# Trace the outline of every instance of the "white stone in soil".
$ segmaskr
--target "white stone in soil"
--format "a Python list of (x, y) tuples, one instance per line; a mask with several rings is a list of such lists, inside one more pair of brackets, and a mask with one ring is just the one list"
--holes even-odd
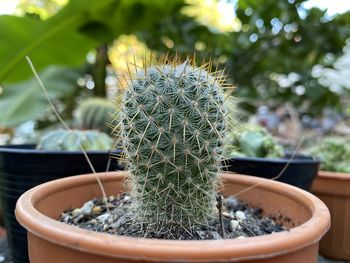
[(237, 219), (242, 220), (242, 221), (246, 219), (246, 216), (244, 212), (243, 211), (239, 211), (239, 210), (235, 212), (235, 214), (237, 218)]
[(225, 217), (229, 218), (234, 219), (234, 216), (230, 213), (224, 211), (223, 213), (222, 211), (222, 215)]
[(110, 214), (106, 213), (101, 215), (95, 218), (97, 219), (97, 220), (101, 222), (106, 222), (106, 221), (110, 216)]
[(92, 209), (94, 206), (94, 202), (90, 200), (90, 201), (87, 202), (80, 208), (82, 213), (84, 214), (88, 214), (91, 213)]
[(75, 217), (82, 213), (81, 209), (79, 208), (77, 208), (72, 211), (72, 216)]
[(232, 232), (235, 232), (236, 230), (241, 228), (238, 221), (236, 220), (231, 220), (230, 223), (230, 228)]

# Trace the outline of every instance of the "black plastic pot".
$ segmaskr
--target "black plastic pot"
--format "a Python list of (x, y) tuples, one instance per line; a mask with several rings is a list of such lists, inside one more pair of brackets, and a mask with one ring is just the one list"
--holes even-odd
[[(68, 176), (92, 172), (82, 152), (50, 151), (36, 150), (34, 145), (14, 145), (12, 146), (0, 146), (0, 190), (4, 215), (4, 220), (9, 244), (14, 263), (29, 263), (27, 252), (27, 243), (26, 230), (19, 225), (16, 220), (14, 214), (15, 207), (17, 200), (24, 192), (37, 185), (45, 182)], [(104, 151), (90, 151), (88, 155), (97, 173), (102, 172), (106, 170), (107, 165), (110, 154)], [(117, 164), (116, 160), (111, 160), (109, 171), (119, 170), (121, 167)]]
[(271, 179), (279, 175), (283, 171), (280, 177), (276, 180), (293, 185), (305, 190), (309, 191), (313, 181), (317, 175), (320, 161), (309, 156), (301, 155), (295, 155), (285, 170), (283, 170), (286, 166), (291, 156), (289, 153), (283, 158), (278, 158), (274, 159), (270, 158), (241, 157), (236, 157), (226, 161), (225, 164), (225, 170), (241, 174), (251, 175)]

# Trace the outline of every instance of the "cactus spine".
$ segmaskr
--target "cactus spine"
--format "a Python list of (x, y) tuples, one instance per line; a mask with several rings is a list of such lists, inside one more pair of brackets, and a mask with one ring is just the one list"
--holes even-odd
[(113, 140), (109, 136), (104, 133), (96, 131), (87, 131), (75, 130), (69, 131), (61, 129), (52, 131), (43, 136), (40, 141), (37, 148), (43, 150), (56, 150), (77, 151), (81, 151), (80, 144), (85, 151), (106, 150), (110, 150), (113, 145)]
[(171, 64), (156, 65), (140, 70), (130, 79), (124, 99), (121, 133), (129, 166), (131, 173), (130, 182), (136, 221), (144, 223), (153, 229), (178, 233), (185, 229), (190, 232), (194, 225), (205, 224), (212, 218), (215, 204), (215, 193), (222, 159), (224, 130), (226, 126), (223, 91), (221, 85), (222, 81), (220, 77), (209, 74), (204, 67), (199, 68), (192, 66), (187, 62), (181, 64), (176, 61)]

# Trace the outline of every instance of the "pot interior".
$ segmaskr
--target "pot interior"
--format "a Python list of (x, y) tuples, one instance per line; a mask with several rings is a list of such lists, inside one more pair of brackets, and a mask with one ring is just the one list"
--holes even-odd
[[(300, 194), (300, 189), (295, 188), (295, 191), (286, 192), (280, 189), (277, 184), (271, 184), (268, 180), (260, 181), (255, 187), (251, 187), (253, 181), (250, 176), (235, 176), (235, 174), (227, 174), (223, 176), (224, 186), (221, 192), (224, 196), (234, 195), (238, 198), (245, 201), (251, 206), (262, 208), (265, 215), (271, 216), (279, 223), (287, 227), (291, 227), (298, 226), (305, 222), (312, 217), (314, 208), (310, 200)], [(71, 182), (67, 183), (67, 180), (55, 184), (55, 187), (46, 187), (44, 191), (40, 193), (40, 196), (33, 196), (33, 204), (36, 209), (43, 214), (53, 219), (57, 220), (62, 212), (70, 208), (81, 207), (85, 202), (94, 198), (102, 196), (101, 191), (96, 180), (96, 176), (92, 174), (79, 181), (77, 178), (72, 178)], [(100, 177), (107, 196), (114, 195), (126, 191), (127, 188), (123, 179), (126, 177), (120, 173), (110, 173)]]

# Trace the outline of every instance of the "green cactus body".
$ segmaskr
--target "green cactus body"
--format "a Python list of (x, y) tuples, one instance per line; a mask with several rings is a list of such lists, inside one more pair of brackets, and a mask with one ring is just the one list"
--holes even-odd
[(113, 114), (115, 113), (116, 109), (113, 103), (112, 103), (106, 99), (100, 98), (90, 98), (83, 101), (79, 106), (77, 110), (77, 116), (80, 127), (84, 129), (93, 130), (98, 130), (103, 131), (109, 134), (113, 130), (107, 125), (112, 124), (113, 118)]
[(77, 151), (81, 151), (80, 144), (85, 151), (106, 150), (112, 149), (113, 144), (113, 140), (109, 136), (104, 133), (96, 131), (90, 131), (72, 130), (72, 132), (66, 130), (60, 129), (61, 130), (52, 131), (43, 136), (37, 147), (38, 149), (47, 150), (54, 150)]
[(284, 153), (283, 148), (273, 137), (265, 128), (255, 125), (245, 125), (237, 130), (233, 130), (228, 136), (231, 143), (227, 146), (234, 149), (230, 153), (231, 157), (243, 156), (250, 157), (273, 158), (279, 158), (283, 157)]
[(149, 67), (136, 75), (130, 82), (124, 100), (124, 105), (122, 115), (122, 135), (131, 174), (130, 182), (136, 220), (159, 230), (180, 231), (186, 229), (190, 231), (193, 225), (206, 224), (213, 214), (215, 202), (215, 192), (218, 181), (218, 174), (220, 170), (223, 150), (222, 146), (225, 127), (224, 96), (219, 80), (203, 69), (192, 67), (185, 62), (184, 64), (165, 65)]

